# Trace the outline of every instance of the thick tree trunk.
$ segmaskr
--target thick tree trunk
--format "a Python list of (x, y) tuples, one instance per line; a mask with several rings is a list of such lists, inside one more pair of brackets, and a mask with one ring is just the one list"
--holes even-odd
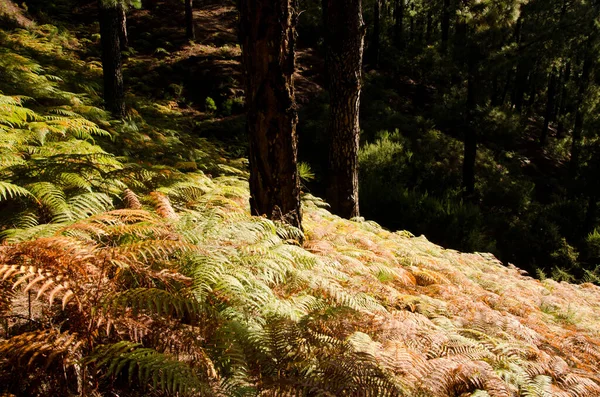
[(195, 33), (193, 13), (193, 0), (185, 0), (185, 9), (186, 31), (186, 38), (189, 40), (195, 40)]
[(247, 127), (249, 137), (250, 185), (250, 207), (253, 215), (265, 215), (271, 219), (283, 221), (300, 228), (302, 219), (300, 197), (300, 184), (297, 166), (297, 113), (294, 95), (293, 75), (295, 67), (295, 46), (298, 9), (296, 0), (240, 0), (240, 32), (246, 89)]
[(105, 107), (117, 118), (123, 118), (125, 114), (123, 80), (121, 63), (120, 42), (120, 30), (122, 13), (117, 5), (107, 6), (102, 0), (98, 0), (102, 53), (102, 57)]
[(542, 133), (540, 139), (540, 143), (543, 147), (546, 143), (549, 127), (550, 122), (554, 115), (555, 103), (556, 81), (556, 68), (554, 68), (550, 73), (549, 83), (547, 93), (547, 98), (546, 111)]
[(129, 46), (128, 36), (126, 11), (125, 7), (121, 4), (119, 4), (118, 7), (120, 15), (119, 22), (119, 31), (120, 47), (121, 51), (127, 50)]
[(442, 12), (441, 25), (442, 34), (441, 41), (441, 51), (443, 55), (447, 53), (449, 37), (450, 23), (450, 0), (444, 0)]
[(405, 0), (396, 0), (395, 7), (395, 17), (394, 34), (394, 38), (396, 47), (400, 49), (404, 47), (404, 24), (403, 26), (404, 18), (405, 4)]
[(372, 65), (375, 69), (379, 68), (380, 54), (381, 27), (381, 5), (382, 0), (375, 0), (374, 5), (374, 16), (373, 35), (371, 43), (371, 59)]
[(325, 35), (327, 72), (330, 98), (330, 113), (329, 131), (331, 135), (329, 174), (329, 186), (327, 190), (327, 199), (334, 213), (346, 218), (359, 217), (358, 184), (358, 156), (360, 128), (359, 123), (359, 113), (362, 78), (362, 62), (365, 28), (362, 16), (362, 0), (323, 0), (326, 31)]

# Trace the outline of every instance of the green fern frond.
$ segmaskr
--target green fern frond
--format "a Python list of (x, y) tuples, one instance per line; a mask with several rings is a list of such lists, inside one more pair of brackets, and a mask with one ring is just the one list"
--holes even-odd
[(34, 195), (28, 190), (20, 186), (11, 183), (5, 182), (0, 181), (0, 201), (5, 200), (10, 198), (23, 197), (29, 197), (34, 198)]
[(193, 369), (185, 363), (149, 348), (144, 348), (140, 345), (132, 342), (123, 341), (112, 345), (101, 346), (92, 353), (85, 361), (88, 365), (93, 365), (97, 368), (105, 368), (107, 376), (117, 377), (121, 376), (126, 377), (130, 383), (136, 383), (145, 388), (149, 387), (183, 395), (205, 394), (212, 393), (212, 389), (207, 384), (201, 380)]
[(135, 289), (130, 289), (116, 295), (108, 305), (114, 307), (115, 305), (126, 308), (132, 308), (134, 315), (140, 311), (146, 311), (150, 313), (167, 316), (172, 316), (180, 318), (186, 317), (188, 320), (193, 322), (202, 311), (202, 306), (192, 297), (187, 297), (183, 295), (156, 288), (139, 288)]

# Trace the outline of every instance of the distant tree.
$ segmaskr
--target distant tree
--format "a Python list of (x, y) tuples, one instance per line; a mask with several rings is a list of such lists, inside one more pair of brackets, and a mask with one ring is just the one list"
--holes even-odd
[(123, 8), (123, 3), (113, 0), (98, 0), (99, 17), (101, 38), (104, 92), (104, 100), (106, 108), (117, 118), (123, 118), (125, 114), (123, 81), (121, 57), (121, 43)]
[(251, 210), (254, 215), (265, 215), (272, 219), (284, 221), (297, 227), (301, 227), (300, 181), (297, 166), (297, 114), (292, 76), (295, 69), (295, 47), (298, 6), (296, 0), (239, 0), (240, 20), (240, 32), (246, 89), (247, 127), (250, 144), (249, 150), (250, 172), (250, 202)]
[(444, 0), (443, 3), (441, 23), (441, 50), (442, 54), (446, 54), (448, 46), (450, 25), (450, 0)]
[(370, 44), (371, 58), (371, 66), (376, 69), (379, 68), (380, 55), (381, 49), (381, 30), (382, 8), (382, 0), (374, 0), (374, 11), (373, 32), (372, 39)]
[(397, 48), (402, 48), (404, 45), (404, 26), (405, 0), (395, 0), (394, 15), (395, 20), (394, 27), (394, 42)]
[(359, 123), (359, 115), (362, 80), (362, 64), (365, 30), (362, 14), (362, 0), (323, 0), (328, 88), (330, 96), (330, 113), (329, 130), (331, 137), (329, 168), (329, 183), (327, 191), (327, 198), (333, 212), (343, 217), (349, 218), (359, 216), (358, 185), (358, 157), (360, 128)]
[(195, 30), (194, 26), (193, 7), (193, 0), (185, 0), (185, 9), (186, 31), (186, 38), (189, 40), (195, 40)]

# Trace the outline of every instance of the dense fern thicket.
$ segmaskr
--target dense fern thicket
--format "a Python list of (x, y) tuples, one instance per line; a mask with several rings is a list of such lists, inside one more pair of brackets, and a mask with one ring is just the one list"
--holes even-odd
[(304, 195), (305, 233), (303, 246), (296, 245), (299, 230), (250, 215), (244, 160), (229, 160), (217, 144), (188, 135), (186, 114), (165, 100), (155, 104), (129, 93), (130, 117), (126, 122), (113, 122), (99, 107), (96, 92), (100, 74), (97, 61), (79, 59), (81, 41), (50, 25), (0, 33), (0, 196), (2, 244), (0, 248), (0, 395), (21, 397), (54, 395), (119, 396), (525, 396), (600, 396), (600, 288), (594, 285), (535, 280), (485, 254), (465, 254), (445, 249), (405, 232), (392, 233), (366, 220), (346, 221), (330, 214), (321, 199)]

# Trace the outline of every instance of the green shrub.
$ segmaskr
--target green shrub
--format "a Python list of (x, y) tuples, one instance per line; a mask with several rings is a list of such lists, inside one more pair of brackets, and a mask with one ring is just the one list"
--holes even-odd
[(215, 102), (211, 97), (207, 97), (205, 100), (205, 111), (209, 113), (214, 113), (217, 111), (217, 107)]

